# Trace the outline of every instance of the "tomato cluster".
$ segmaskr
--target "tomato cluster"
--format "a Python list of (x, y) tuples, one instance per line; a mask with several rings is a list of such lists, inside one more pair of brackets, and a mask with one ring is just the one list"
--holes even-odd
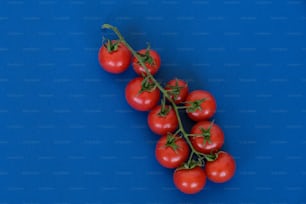
[[(116, 74), (124, 72), (131, 65), (138, 76), (130, 81), (125, 88), (125, 97), (128, 104), (134, 109), (140, 111), (148, 111), (147, 123), (151, 131), (160, 136), (156, 144), (155, 155), (157, 162), (162, 166), (166, 168), (175, 169), (173, 176), (174, 185), (181, 191), (187, 194), (193, 194), (202, 190), (206, 183), (206, 179), (216, 183), (222, 183), (228, 181), (234, 176), (236, 165), (234, 158), (228, 153), (220, 150), (224, 143), (224, 134), (221, 128), (211, 120), (216, 111), (216, 101), (212, 94), (204, 90), (195, 90), (190, 92), (188, 85), (183, 79), (172, 79), (163, 86), (157, 82), (154, 76), (158, 71), (161, 64), (161, 60), (159, 54), (155, 51), (149, 48), (141, 50), (137, 52), (131, 48), (116, 29), (114, 29), (120, 40), (107, 41), (100, 49), (98, 55), (99, 62), (101, 66), (105, 71)], [(184, 109), (187, 115), (191, 120), (196, 121), (189, 134), (185, 131), (179, 113), (179, 109)], [(115, 28), (107, 24), (110, 29)]]

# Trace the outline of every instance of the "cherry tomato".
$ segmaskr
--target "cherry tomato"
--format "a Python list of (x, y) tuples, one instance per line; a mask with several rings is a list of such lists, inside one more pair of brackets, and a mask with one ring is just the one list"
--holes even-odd
[(186, 97), (187, 114), (191, 119), (195, 121), (206, 120), (210, 118), (215, 114), (216, 110), (216, 102), (213, 96), (207, 91), (199, 90), (195, 90), (197, 91), (193, 91)]
[(178, 104), (184, 101), (186, 98), (188, 94), (188, 86), (186, 82), (180, 79), (174, 79), (170, 81), (166, 84), (165, 90), (167, 90), (170, 96), (175, 103), (176, 104)]
[(234, 176), (236, 169), (236, 164), (234, 159), (229, 153), (223, 152), (219, 152), (218, 155), (217, 159), (215, 161), (207, 162), (206, 161), (205, 167), (205, 171), (207, 176), (210, 181), (217, 183), (223, 183), (229, 180)]
[[(149, 71), (152, 75), (156, 74), (159, 69), (161, 64), (161, 60), (159, 55), (156, 51), (149, 49), (143, 49), (137, 52), (142, 59), (144, 60), (144, 64), (145, 64)], [(135, 72), (140, 75), (146, 75), (146, 73), (145, 69), (134, 56), (132, 60), (132, 65)]]
[[(153, 86), (155, 85), (150, 82), (145, 83), (144, 81), (145, 79), (141, 77), (139, 77), (130, 81), (127, 85), (125, 89), (125, 97), (129, 105), (133, 108), (140, 111), (147, 111), (152, 109), (159, 102), (160, 96), (160, 92), (158, 88), (157, 88)], [(143, 88), (145, 88), (148, 90), (143, 90)], [(145, 85), (147, 87), (142, 87)]]
[(175, 112), (171, 106), (166, 105), (164, 108), (164, 110), (162, 110), (162, 106), (158, 105), (160, 106), (157, 106), (150, 111), (148, 115), (148, 124), (150, 129), (156, 134), (160, 135), (164, 135), (168, 133), (170, 133), (176, 130), (178, 126), (178, 120)]
[(193, 145), (195, 149), (199, 152), (206, 154), (214, 153), (216, 152), (223, 146), (224, 142), (224, 134), (221, 128), (217, 125), (209, 121), (200, 121), (193, 126), (191, 130), (191, 134), (198, 134), (201, 136), (194, 136), (190, 138)]
[(173, 178), (175, 186), (182, 192), (188, 194), (193, 194), (197, 193), (203, 189), (206, 183), (206, 176), (204, 170), (200, 167), (198, 166), (191, 169), (184, 169), (176, 170), (174, 173)]
[(168, 136), (164, 136), (159, 139), (156, 145), (155, 151), (155, 155), (157, 160), (163, 167), (170, 168), (176, 168), (183, 164), (188, 158), (189, 154), (189, 147), (185, 141), (185, 140), (177, 136), (169, 135)]
[(112, 40), (114, 41), (109, 41), (106, 43), (99, 49), (98, 58), (99, 63), (104, 70), (110, 73), (117, 74), (124, 72), (129, 66), (131, 62), (131, 58), (132, 54), (129, 50), (123, 43), (116, 41)]

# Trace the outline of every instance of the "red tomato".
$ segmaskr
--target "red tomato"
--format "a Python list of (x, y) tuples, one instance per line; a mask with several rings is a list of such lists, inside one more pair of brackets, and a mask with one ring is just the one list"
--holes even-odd
[(160, 135), (164, 135), (168, 133), (170, 133), (176, 130), (178, 126), (178, 120), (175, 112), (171, 106), (166, 105), (163, 111), (162, 110), (162, 106), (158, 105), (160, 106), (157, 106), (151, 110), (148, 116), (148, 124), (150, 129), (156, 134)]
[[(187, 109), (187, 114), (191, 119), (195, 121), (206, 120), (210, 118), (215, 114), (216, 110), (216, 102), (214, 98), (209, 92), (201, 90), (197, 90), (192, 92), (187, 96), (186, 103)], [(199, 101), (202, 100), (204, 101)]]
[(206, 183), (206, 176), (204, 171), (201, 167), (197, 166), (197, 167), (190, 169), (184, 169), (176, 170), (174, 173), (173, 177), (175, 186), (182, 192), (188, 194), (193, 194), (197, 193), (203, 189)]
[(178, 104), (184, 101), (186, 98), (188, 94), (188, 86), (186, 82), (180, 79), (174, 79), (170, 81), (166, 84), (165, 90), (167, 90), (170, 96), (175, 103), (176, 104)]
[(124, 44), (118, 42), (113, 40), (106, 43), (99, 49), (98, 58), (99, 63), (104, 70), (110, 73), (117, 74), (124, 72), (129, 66), (131, 61), (131, 58), (132, 54)]
[(188, 158), (189, 154), (189, 147), (185, 141), (185, 140), (177, 136), (176, 136), (170, 135), (172, 136), (164, 136), (159, 139), (156, 145), (155, 151), (155, 155), (157, 160), (163, 167), (170, 168), (176, 168), (183, 164)]
[(202, 136), (194, 136), (190, 138), (193, 145), (195, 149), (199, 152), (206, 154), (214, 153), (216, 152), (223, 146), (224, 142), (224, 134), (221, 128), (217, 125), (209, 121), (200, 121), (193, 126), (191, 130), (191, 134), (198, 134)]
[[(152, 75), (156, 74), (160, 67), (161, 63), (160, 57), (158, 53), (155, 51), (153, 50), (143, 49), (137, 52), (142, 59), (144, 60), (144, 64), (145, 64), (149, 71)], [(132, 60), (132, 65), (135, 72), (140, 75), (146, 75), (146, 73), (145, 69), (134, 56)]]
[(144, 80), (141, 76), (130, 81), (127, 85), (125, 89), (125, 97), (129, 105), (133, 108), (140, 111), (147, 111), (152, 109), (159, 101), (160, 97), (160, 93), (159, 89), (150, 84), (147, 86), (152, 86), (147, 88), (150, 90), (142, 91), (141, 91), (143, 87), (143, 82)]
[(205, 167), (205, 171), (207, 176), (210, 181), (217, 183), (223, 183), (231, 179), (234, 175), (236, 170), (236, 166), (234, 158), (229, 154), (225, 152), (219, 152), (216, 160), (211, 162), (206, 162)]

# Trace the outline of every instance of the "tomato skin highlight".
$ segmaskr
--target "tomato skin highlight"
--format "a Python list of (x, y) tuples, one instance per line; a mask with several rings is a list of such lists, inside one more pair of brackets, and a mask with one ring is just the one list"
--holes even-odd
[(167, 137), (166, 135), (161, 137), (158, 141), (156, 145), (155, 151), (155, 155), (156, 159), (160, 165), (166, 168), (176, 168), (183, 164), (188, 158), (190, 152), (188, 144), (181, 138), (177, 136), (174, 136), (175, 140), (176, 149), (174, 150), (172, 146), (167, 146)]
[(199, 192), (205, 187), (206, 181), (206, 176), (204, 171), (200, 166), (199, 168), (198, 166), (191, 169), (184, 169), (176, 170), (173, 175), (173, 177), (174, 183), (177, 189), (186, 194), (195, 194)]
[(201, 109), (195, 110), (197, 111), (191, 112), (187, 111), (187, 114), (189, 118), (195, 121), (206, 120), (210, 119), (215, 113), (216, 111), (216, 101), (212, 94), (207, 91), (201, 90), (196, 90), (189, 93), (189, 94), (186, 99), (187, 105), (185, 106), (189, 107), (191, 106), (190, 103), (198, 100), (205, 99), (200, 105)]
[(176, 95), (170, 92), (168, 92), (172, 100), (177, 104), (184, 102), (188, 94), (189, 88), (188, 90), (188, 85), (184, 80), (178, 79), (172, 79), (174, 80), (170, 80), (166, 85), (164, 89), (169, 91), (175, 89), (176, 86), (179, 86), (179, 93)]
[[(127, 70), (131, 63), (132, 54), (124, 44), (120, 43), (119, 42), (118, 49), (113, 51), (109, 52), (105, 44), (100, 47), (98, 54), (98, 61), (101, 67), (106, 71), (113, 74), (118, 74), (122, 73)], [(116, 42), (113, 39), (112, 43)]]
[(148, 111), (155, 107), (158, 102), (159, 102), (160, 96), (160, 92), (158, 88), (154, 88), (153, 90), (140, 92), (142, 88), (142, 81), (145, 80), (141, 77), (137, 77), (130, 81), (127, 85), (125, 89), (125, 97), (127, 102), (130, 106), (136, 110), (141, 111)]
[(162, 106), (158, 105), (160, 106), (157, 106), (150, 111), (148, 115), (148, 123), (150, 130), (156, 134), (161, 135), (163, 135), (169, 133), (170, 133), (176, 130), (178, 126), (178, 120), (175, 112), (171, 106), (165, 106), (165, 108), (170, 108), (169, 112), (168, 113), (164, 115), (160, 115), (161, 109), (162, 111)]
[(234, 159), (229, 153), (223, 152), (219, 152), (218, 154), (218, 158), (214, 161), (210, 162), (206, 162), (205, 167), (205, 171), (208, 179), (213, 182), (218, 183), (223, 183), (228, 181), (234, 176), (236, 169), (236, 164)]
[[(153, 60), (153, 63), (151, 64), (147, 62), (144, 63), (146, 66), (149, 72), (153, 75), (155, 75), (158, 71), (160, 67), (161, 63), (161, 60), (159, 54), (155, 51), (150, 49), (149, 52), (149, 53)], [(147, 75), (145, 69), (138, 61), (134, 56), (132, 60), (132, 65), (134, 70), (137, 74), (141, 76), (143, 75)], [(147, 50), (148, 49), (143, 49), (141, 50), (140, 50), (136, 53), (144, 54), (142, 55), (146, 54)]]
[(213, 125), (211, 121), (200, 121), (193, 126), (191, 130), (191, 134), (203, 134), (201, 129), (204, 128), (202, 129), (208, 130), (210, 127), (209, 134), (209, 138), (207, 139), (203, 136), (192, 136), (190, 139), (192, 144), (197, 151), (205, 154), (216, 153), (223, 146), (224, 142), (224, 134), (222, 130), (218, 125), (214, 123)]

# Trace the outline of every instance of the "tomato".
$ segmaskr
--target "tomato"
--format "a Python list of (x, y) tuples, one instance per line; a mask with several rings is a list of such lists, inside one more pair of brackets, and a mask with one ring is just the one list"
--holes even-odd
[(164, 110), (162, 110), (162, 106), (159, 105), (154, 108), (149, 112), (147, 121), (148, 121), (149, 128), (156, 134), (160, 135), (164, 135), (168, 133), (170, 133), (176, 130), (178, 126), (178, 120), (175, 112), (171, 106), (166, 105), (164, 108)]
[(217, 183), (223, 183), (229, 180), (234, 176), (236, 169), (236, 164), (234, 159), (229, 153), (223, 152), (219, 152), (218, 155), (217, 159), (215, 161), (207, 162), (206, 161), (205, 167), (205, 171), (207, 176), (210, 181)]
[(224, 134), (221, 128), (217, 125), (210, 121), (200, 121), (193, 126), (191, 130), (191, 134), (198, 134), (201, 136), (192, 136), (190, 139), (192, 143), (192, 144), (197, 151), (206, 154), (214, 153), (216, 152), (223, 146), (224, 142)]
[(189, 154), (189, 147), (185, 141), (185, 140), (177, 136), (169, 135), (168, 136), (164, 136), (159, 139), (156, 145), (155, 152), (155, 154), (156, 158), (160, 165), (167, 168), (176, 168), (183, 164), (188, 158)]
[(188, 86), (186, 82), (180, 79), (173, 79), (166, 84), (165, 89), (166, 91), (167, 89), (168, 93), (172, 99), (175, 103), (176, 104), (178, 104), (184, 101), (186, 98), (188, 94)]
[(99, 63), (104, 70), (110, 73), (117, 74), (124, 72), (129, 66), (131, 62), (131, 59), (132, 55), (128, 48), (122, 43), (117, 41), (112, 40), (114, 41), (109, 41), (106, 43), (99, 49), (98, 58)]
[(203, 189), (206, 183), (206, 176), (204, 170), (200, 167), (198, 166), (191, 169), (180, 169), (175, 171), (173, 177), (174, 183), (177, 188), (182, 192), (188, 194), (193, 194), (197, 193)]
[[(140, 111), (147, 111), (152, 109), (159, 101), (160, 97), (160, 93), (159, 89), (154, 86), (155, 85), (150, 82), (146, 82), (145, 84), (145, 79), (141, 77), (139, 77), (130, 81), (127, 85), (125, 89), (125, 97), (127, 101), (128, 104), (133, 108)], [(147, 89), (143, 91), (143, 88)], [(144, 87), (144, 83), (146, 87)]]
[[(143, 49), (137, 52), (140, 58), (142, 58), (148, 70), (152, 75), (156, 74), (159, 69), (161, 64), (161, 60), (159, 55), (156, 51), (149, 49)], [(146, 75), (146, 73), (145, 69), (134, 56), (132, 60), (132, 65), (135, 72), (140, 75)]]
[(186, 103), (187, 109), (186, 109), (188, 117), (195, 121), (206, 120), (210, 118), (215, 114), (216, 110), (216, 102), (213, 96), (207, 91), (199, 90), (195, 90), (197, 91), (193, 91), (187, 96), (186, 101), (187, 105)]

